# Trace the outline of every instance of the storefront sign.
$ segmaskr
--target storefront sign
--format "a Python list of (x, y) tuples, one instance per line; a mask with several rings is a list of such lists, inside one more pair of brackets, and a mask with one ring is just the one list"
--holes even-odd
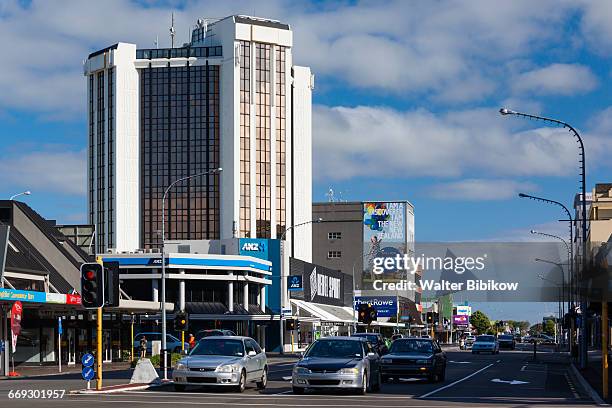
[(358, 310), (360, 304), (364, 303), (373, 305), (372, 306), (376, 309), (378, 317), (393, 317), (397, 316), (397, 298), (392, 296), (381, 296), (377, 297), (356, 297), (354, 306), (355, 310)]
[(460, 305), (456, 307), (457, 312), (455, 313), (458, 315), (462, 315), (471, 316), (471, 306), (464, 305)]
[(287, 277), (287, 287), (289, 291), (301, 291), (305, 288), (303, 288), (303, 283), (302, 276), (300, 275), (293, 275)]
[(469, 316), (467, 315), (461, 314), (463, 315), (453, 315), (453, 324), (457, 325), (458, 326), (468, 326), (469, 324)]
[(0, 288), (0, 301), (15, 301), (39, 303), (69, 304), (73, 305), (77, 305), (81, 304), (81, 299), (80, 295), (50, 293), (34, 291), (14, 290), (15, 289)]
[(318, 265), (291, 258), (290, 263), (290, 276), (302, 276), (303, 291), (291, 291), (291, 297), (309, 302), (340, 306), (344, 306), (344, 283), (345, 275), (338, 271), (334, 270)]

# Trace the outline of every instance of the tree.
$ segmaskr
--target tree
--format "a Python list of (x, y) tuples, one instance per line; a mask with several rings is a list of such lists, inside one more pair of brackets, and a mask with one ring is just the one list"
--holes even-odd
[(470, 321), (471, 325), (475, 328), (478, 334), (485, 334), (491, 328), (491, 324), (489, 319), (487, 315), (479, 310), (471, 314)]
[(542, 323), (539, 323), (532, 325), (529, 330), (530, 334), (533, 335), (537, 334), (541, 334), (543, 330), (543, 326)]
[(543, 329), (544, 333), (548, 335), (553, 336), (555, 333), (555, 324), (553, 320), (549, 319), (545, 322)]

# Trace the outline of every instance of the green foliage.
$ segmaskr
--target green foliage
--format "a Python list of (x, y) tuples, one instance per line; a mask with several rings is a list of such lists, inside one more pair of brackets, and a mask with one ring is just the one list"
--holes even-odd
[(553, 320), (546, 320), (546, 322), (543, 328), (544, 333), (550, 336), (553, 336), (555, 333), (555, 322), (554, 324)]
[(470, 318), (470, 322), (476, 330), (478, 334), (484, 334), (491, 330), (491, 324), (489, 319), (487, 315), (479, 310), (474, 312)]
[[(160, 366), (160, 362), (161, 358), (159, 354), (154, 356), (148, 356), (147, 358), (150, 360), (154, 367), (159, 368)], [(171, 356), (171, 365), (174, 366), (183, 356), (179, 353), (172, 353)], [(131, 364), (132, 368), (136, 366), (137, 362), (136, 358)]]
[(542, 323), (539, 323), (532, 325), (529, 330), (530, 335), (541, 334), (543, 330), (543, 326)]

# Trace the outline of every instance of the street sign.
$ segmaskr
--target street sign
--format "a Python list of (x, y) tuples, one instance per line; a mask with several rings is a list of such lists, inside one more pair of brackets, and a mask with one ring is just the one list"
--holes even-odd
[(291, 308), (282, 308), (281, 313), (283, 317), (288, 316), (292, 316), (292, 312)]
[(92, 354), (88, 353), (84, 354), (81, 361), (84, 367), (92, 367), (94, 363), (94, 357)]
[(83, 367), (82, 372), (82, 376), (84, 380), (89, 381), (93, 379), (95, 374), (94, 369), (91, 367)]
[(63, 334), (62, 319), (61, 317), (58, 317), (58, 334), (61, 336)]

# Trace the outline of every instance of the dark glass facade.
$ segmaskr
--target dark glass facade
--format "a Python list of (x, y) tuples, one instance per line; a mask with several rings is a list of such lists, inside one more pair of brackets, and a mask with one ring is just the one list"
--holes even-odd
[(250, 237), (251, 226), (250, 217), (251, 200), (250, 193), (251, 184), (250, 179), (251, 170), (250, 169), (250, 150), (251, 112), (251, 75), (250, 71), (251, 67), (251, 61), (250, 42), (244, 41), (240, 41), (240, 48), (241, 61), (240, 70), (240, 222), (240, 237)]
[(114, 89), (115, 83), (115, 68), (110, 68), (107, 73), (108, 91), (107, 89), (108, 113), (108, 127), (107, 150), (108, 154), (107, 179), (108, 184), (107, 195), (107, 200), (108, 206), (107, 210), (108, 216), (108, 223), (107, 248), (115, 248), (115, 207), (114, 203), (115, 195), (115, 134), (114, 111), (115, 104), (114, 99), (115, 93)]
[(95, 134), (94, 127), (95, 123), (94, 114), (94, 74), (89, 75), (88, 115), (89, 127), (88, 131), (89, 135), (88, 152), (88, 163), (89, 167), (88, 180), (88, 186), (89, 224), (94, 225), (96, 221), (94, 218), (95, 214), (94, 210), (95, 190), (94, 178), (95, 160), (94, 154), (95, 140)]
[(277, 238), (280, 239), (284, 232), (286, 227), (286, 47), (281, 46), (277, 46), (275, 50), (275, 92), (276, 158), (276, 230)]
[(97, 103), (96, 107), (97, 117), (97, 127), (96, 132), (97, 136), (96, 151), (97, 175), (96, 179), (97, 195), (97, 212), (96, 235), (96, 242), (99, 253), (105, 252), (106, 246), (105, 210), (106, 204), (106, 176), (105, 172), (106, 154), (105, 125), (106, 116), (105, 103), (105, 72), (101, 71), (96, 74), (97, 94)]
[[(141, 206), (142, 210), (141, 239), (144, 248), (160, 248), (162, 198), (164, 191), (170, 184), (178, 179), (210, 170), (219, 167), (219, 66), (207, 65), (200, 66), (149, 68), (140, 70), (141, 182)], [(166, 197), (166, 239), (220, 239), (220, 217), (219, 174), (214, 174), (195, 178), (176, 184)]]
[(256, 190), (256, 226), (257, 238), (270, 238), (271, 230), (271, 134), (271, 44), (255, 43), (255, 126), (256, 148), (256, 170), (255, 174)]

